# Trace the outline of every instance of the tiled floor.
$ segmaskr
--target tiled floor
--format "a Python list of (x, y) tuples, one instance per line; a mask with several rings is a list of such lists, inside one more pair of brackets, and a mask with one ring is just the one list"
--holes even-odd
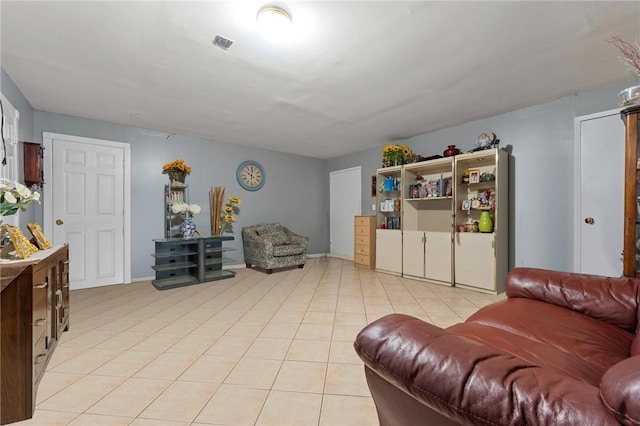
[(413, 315), (443, 327), (461, 321), (480, 307), (501, 298), (377, 273), (338, 259), (315, 258), (303, 268), (266, 274), (250, 269), (239, 269), (235, 278), (159, 292), (148, 282), (75, 291), (71, 292), (71, 326), (58, 345), (39, 388), (34, 418), (18, 425), (297, 425), (377, 425), (374, 405), (365, 382), (362, 364), (352, 348), (354, 337), (365, 324), (387, 313), (400, 312)]

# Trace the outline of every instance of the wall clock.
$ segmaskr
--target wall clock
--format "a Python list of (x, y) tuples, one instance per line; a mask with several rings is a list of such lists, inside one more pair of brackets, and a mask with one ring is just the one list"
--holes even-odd
[(262, 188), (265, 182), (265, 172), (263, 167), (258, 162), (249, 160), (241, 163), (238, 167), (236, 173), (236, 177), (238, 182), (243, 189), (250, 191), (256, 191)]

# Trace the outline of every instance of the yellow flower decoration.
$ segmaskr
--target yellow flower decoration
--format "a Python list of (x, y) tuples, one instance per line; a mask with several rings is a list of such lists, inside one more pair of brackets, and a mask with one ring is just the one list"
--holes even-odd
[(192, 172), (192, 168), (185, 163), (183, 159), (178, 159), (164, 164), (163, 169), (163, 174), (166, 174), (171, 171), (180, 171), (189, 174)]
[(390, 144), (382, 147), (383, 158), (391, 163), (405, 163), (413, 158), (413, 152), (409, 147), (405, 145), (394, 144)]

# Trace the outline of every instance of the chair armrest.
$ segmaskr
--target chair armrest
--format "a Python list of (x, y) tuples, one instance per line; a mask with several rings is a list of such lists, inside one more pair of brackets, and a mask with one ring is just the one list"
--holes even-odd
[(358, 334), (354, 346), (365, 365), (388, 382), (428, 407), (461, 424), (488, 425), (554, 424), (577, 425), (596, 424), (600, 425), (617, 424), (615, 418), (600, 401), (597, 388), (548, 369), (540, 368), (490, 346), (482, 344), (406, 315), (392, 314), (371, 323)]
[(640, 424), (640, 400), (638, 396), (640, 393), (640, 356), (635, 356), (622, 361), (610, 368), (603, 376), (600, 385), (601, 398), (604, 404), (621, 423), (627, 425), (636, 425)]
[(260, 237), (256, 235), (245, 235), (243, 238), (243, 243), (244, 251), (245, 255), (252, 252), (254, 253), (258, 250), (265, 255), (269, 256), (273, 255), (273, 244), (265, 238)]
[(632, 278), (617, 278), (531, 268), (514, 268), (508, 275), (506, 281), (506, 293), (509, 298), (518, 297), (534, 299), (561, 306), (609, 323), (630, 332), (635, 333), (638, 322), (639, 280)]
[(290, 230), (285, 228), (289, 238), (290, 244), (302, 245), (305, 249), (308, 245), (309, 237), (300, 235), (295, 233)]

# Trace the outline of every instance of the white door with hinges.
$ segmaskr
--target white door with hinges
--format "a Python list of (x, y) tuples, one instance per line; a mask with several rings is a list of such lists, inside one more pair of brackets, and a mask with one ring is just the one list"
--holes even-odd
[(78, 289), (130, 282), (130, 252), (128, 239), (129, 195), (125, 160), (128, 156), (129, 146), (124, 143), (45, 133), (45, 165), (49, 154), (50, 161), (46, 170), (50, 175), (44, 188), (46, 192), (45, 221), (49, 223), (48, 234), (52, 236), (54, 244), (69, 243), (70, 259), (70, 289)]
[(575, 135), (576, 164), (575, 191), (575, 225), (574, 262), (576, 272), (619, 277), (622, 273), (623, 232), (625, 131), (624, 124), (620, 116), (620, 109), (613, 110), (576, 118)]

